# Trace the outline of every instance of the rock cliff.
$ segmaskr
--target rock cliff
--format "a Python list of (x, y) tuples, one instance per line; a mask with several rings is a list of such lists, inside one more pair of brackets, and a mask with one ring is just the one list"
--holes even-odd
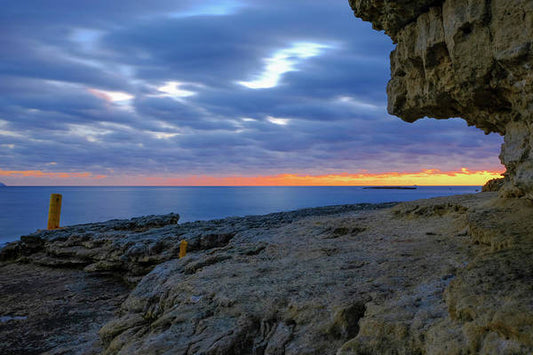
[(375, 29), (384, 30), (398, 45), (391, 55), (391, 79), (388, 86), (389, 112), (411, 123), (426, 116), (440, 119), (459, 117), (488, 133), (495, 132), (505, 136), (500, 159), (507, 169), (501, 194), (505, 197), (525, 197), (533, 200), (533, 0), (349, 0), (356, 16), (373, 23)]

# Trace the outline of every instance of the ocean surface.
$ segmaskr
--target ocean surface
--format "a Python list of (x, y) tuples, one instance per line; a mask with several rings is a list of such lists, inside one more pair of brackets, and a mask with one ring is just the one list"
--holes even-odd
[(414, 190), (384, 190), (364, 189), (360, 187), (4, 187), (0, 187), (0, 245), (37, 230), (46, 228), (50, 193), (59, 193), (63, 195), (61, 226), (135, 217), (154, 214), (180, 213), (180, 222), (214, 219), (232, 216), (254, 215), (312, 207), (343, 204), (374, 203), (412, 200), (440, 196), (478, 192), (481, 187), (463, 187), (451, 186), (430, 187), (424, 186)]

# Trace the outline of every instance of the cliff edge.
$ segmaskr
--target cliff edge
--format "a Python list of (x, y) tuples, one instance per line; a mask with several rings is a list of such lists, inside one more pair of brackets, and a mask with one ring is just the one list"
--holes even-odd
[(413, 122), (426, 116), (441, 119), (460, 117), (487, 133), (494, 132), (505, 136), (500, 158), (506, 168), (505, 183), (500, 192), (501, 197), (524, 197), (533, 200), (533, 2), (529, 0), (421, 0), (414, 1), (397, 0), (349, 0), (356, 16), (373, 23), (375, 29), (385, 31), (398, 46), (391, 54), (391, 79), (388, 85), (388, 111), (408, 122)]

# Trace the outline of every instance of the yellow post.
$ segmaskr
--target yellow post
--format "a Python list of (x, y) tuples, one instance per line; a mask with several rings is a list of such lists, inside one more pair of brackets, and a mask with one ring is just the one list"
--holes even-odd
[(61, 194), (51, 194), (50, 201), (49, 209), (48, 224), (47, 229), (50, 230), (59, 229), (61, 208), (62, 196)]
[(187, 248), (188, 241), (182, 240), (181, 239), (180, 246), (179, 258), (182, 258), (186, 256)]

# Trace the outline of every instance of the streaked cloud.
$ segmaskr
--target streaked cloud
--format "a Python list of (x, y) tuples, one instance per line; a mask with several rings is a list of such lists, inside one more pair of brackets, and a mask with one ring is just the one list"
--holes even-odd
[(97, 49), (98, 41), (104, 34), (104, 32), (96, 29), (84, 28), (76, 28), (72, 30), (70, 35), (70, 39), (80, 45), (81, 49), (89, 53), (94, 50)]
[(242, 2), (225, 0), (226, 1), (221, 1), (202, 3), (199, 1), (193, 6), (190, 8), (182, 11), (172, 12), (167, 15), (171, 18), (183, 18), (199, 16), (224, 16), (236, 13), (241, 7), (245, 6)]
[(105, 175), (94, 175), (89, 172), (44, 172), (40, 170), (24, 170), (20, 171), (12, 170), (6, 170), (0, 169), (0, 176), (5, 177), (12, 177), (35, 178), (49, 178), (70, 179), (85, 178), (98, 179), (102, 179), (106, 177)]
[(88, 91), (95, 96), (106, 101), (107, 102), (113, 104), (117, 108), (122, 109), (128, 111), (132, 111), (135, 109), (132, 105), (132, 100), (136, 97), (133, 95), (125, 92), (104, 90), (97, 89), (93, 88), (89, 88)]
[[(2, 51), (0, 55), (0, 168), (6, 171), (39, 171), (46, 175), (34, 176), (15, 174), (1, 177), (11, 184), (118, 184), (126, 183), (148, 184), (179, 177), (192, 184), (197, 177), (226, 178), (251, 177), (293, 176), (296, 182), (303, 177), (317, 177), (316, 183), (335, 180), (318, 177), (350, 175), (421, 171), (421, 167), (431, 167), (446, 172), (501, 170), (498, 154), (502, 138), (494, 135), (487, 136), (458, 119), (442, 121), (425, 119), (410, 125), (386, 113), (386, 83), (390, 77), (388, 57), (393, 45), (388, 37), (354, 17), (346, 2), (263, 0), (220, 1), (196, 0), (133, 2), (125, 0), (85, 2), (83, 13), (76, 2), (59, 0), (52, 6), (44, 1), (28, 0), (23, 2), (6, 2), (0, 14)], [(87, 175), (57, 179), (62, 173)]]
[(264, 89), (276, 87), (280, 82), (283, 74), (298, 70), (298, 65), (302, 63), (307, 59), (320, 55), (323, 50), (331, 47), (331, 46), (319, 43), (305, 42), (292, 43), (291, 47), (275, 51), (272, 56), (264, 59), (265, 67), (262, 73), (253, 80), (249, 81), (238, 81), (239, 84), (248, 88), (255, 89)]
[(175, 137), (179, 135), (179, 133), (175, 133), (159, 132), (150, 132), (146, 132), (154, 137), (154, 138), (159, 139), (169, 139)]
[(100, 128), (89, 125), (73, 124), (68, 124), (68, 134), (82, 138), (90, 142), (97, 142), (101, 141), (101, 137), (111, 133), (111, 130), (105, 129)]
[(382, 108), (375, 104), (369, 103), (355, 99), (355, 98), (347, 96), (341, 96), (336, 99), (337, 102), (348, 106), (356, 112), (358, 112), (354, 110), (360, 110), (360, 109), (376, 111), (382, 109)]
[(284, 118), (278, 118), (270, 116), (267, 116), (267, 121), (274, 124), (284, 126), (290, 123), (290, 119)]
[(88, 91), (97, 97), (105, 100), (109, 102), (117, 103), (119, 104), (128, 102), (134, 98), (134, 95), (132, 95), (128, 93), (116, 91), (99, 90), (99, 89), (90, 88)]
[(196, 94), (196, 92), (180, 88), (185, 84), (180, 82), (174, 81), (168, 81), (163, 86), (157, 87), (157, 91), (161, 93), (153, 96), (164, 97), (169, 97), (177, 100), (181, 100), (183, 98), (192, 96)]

